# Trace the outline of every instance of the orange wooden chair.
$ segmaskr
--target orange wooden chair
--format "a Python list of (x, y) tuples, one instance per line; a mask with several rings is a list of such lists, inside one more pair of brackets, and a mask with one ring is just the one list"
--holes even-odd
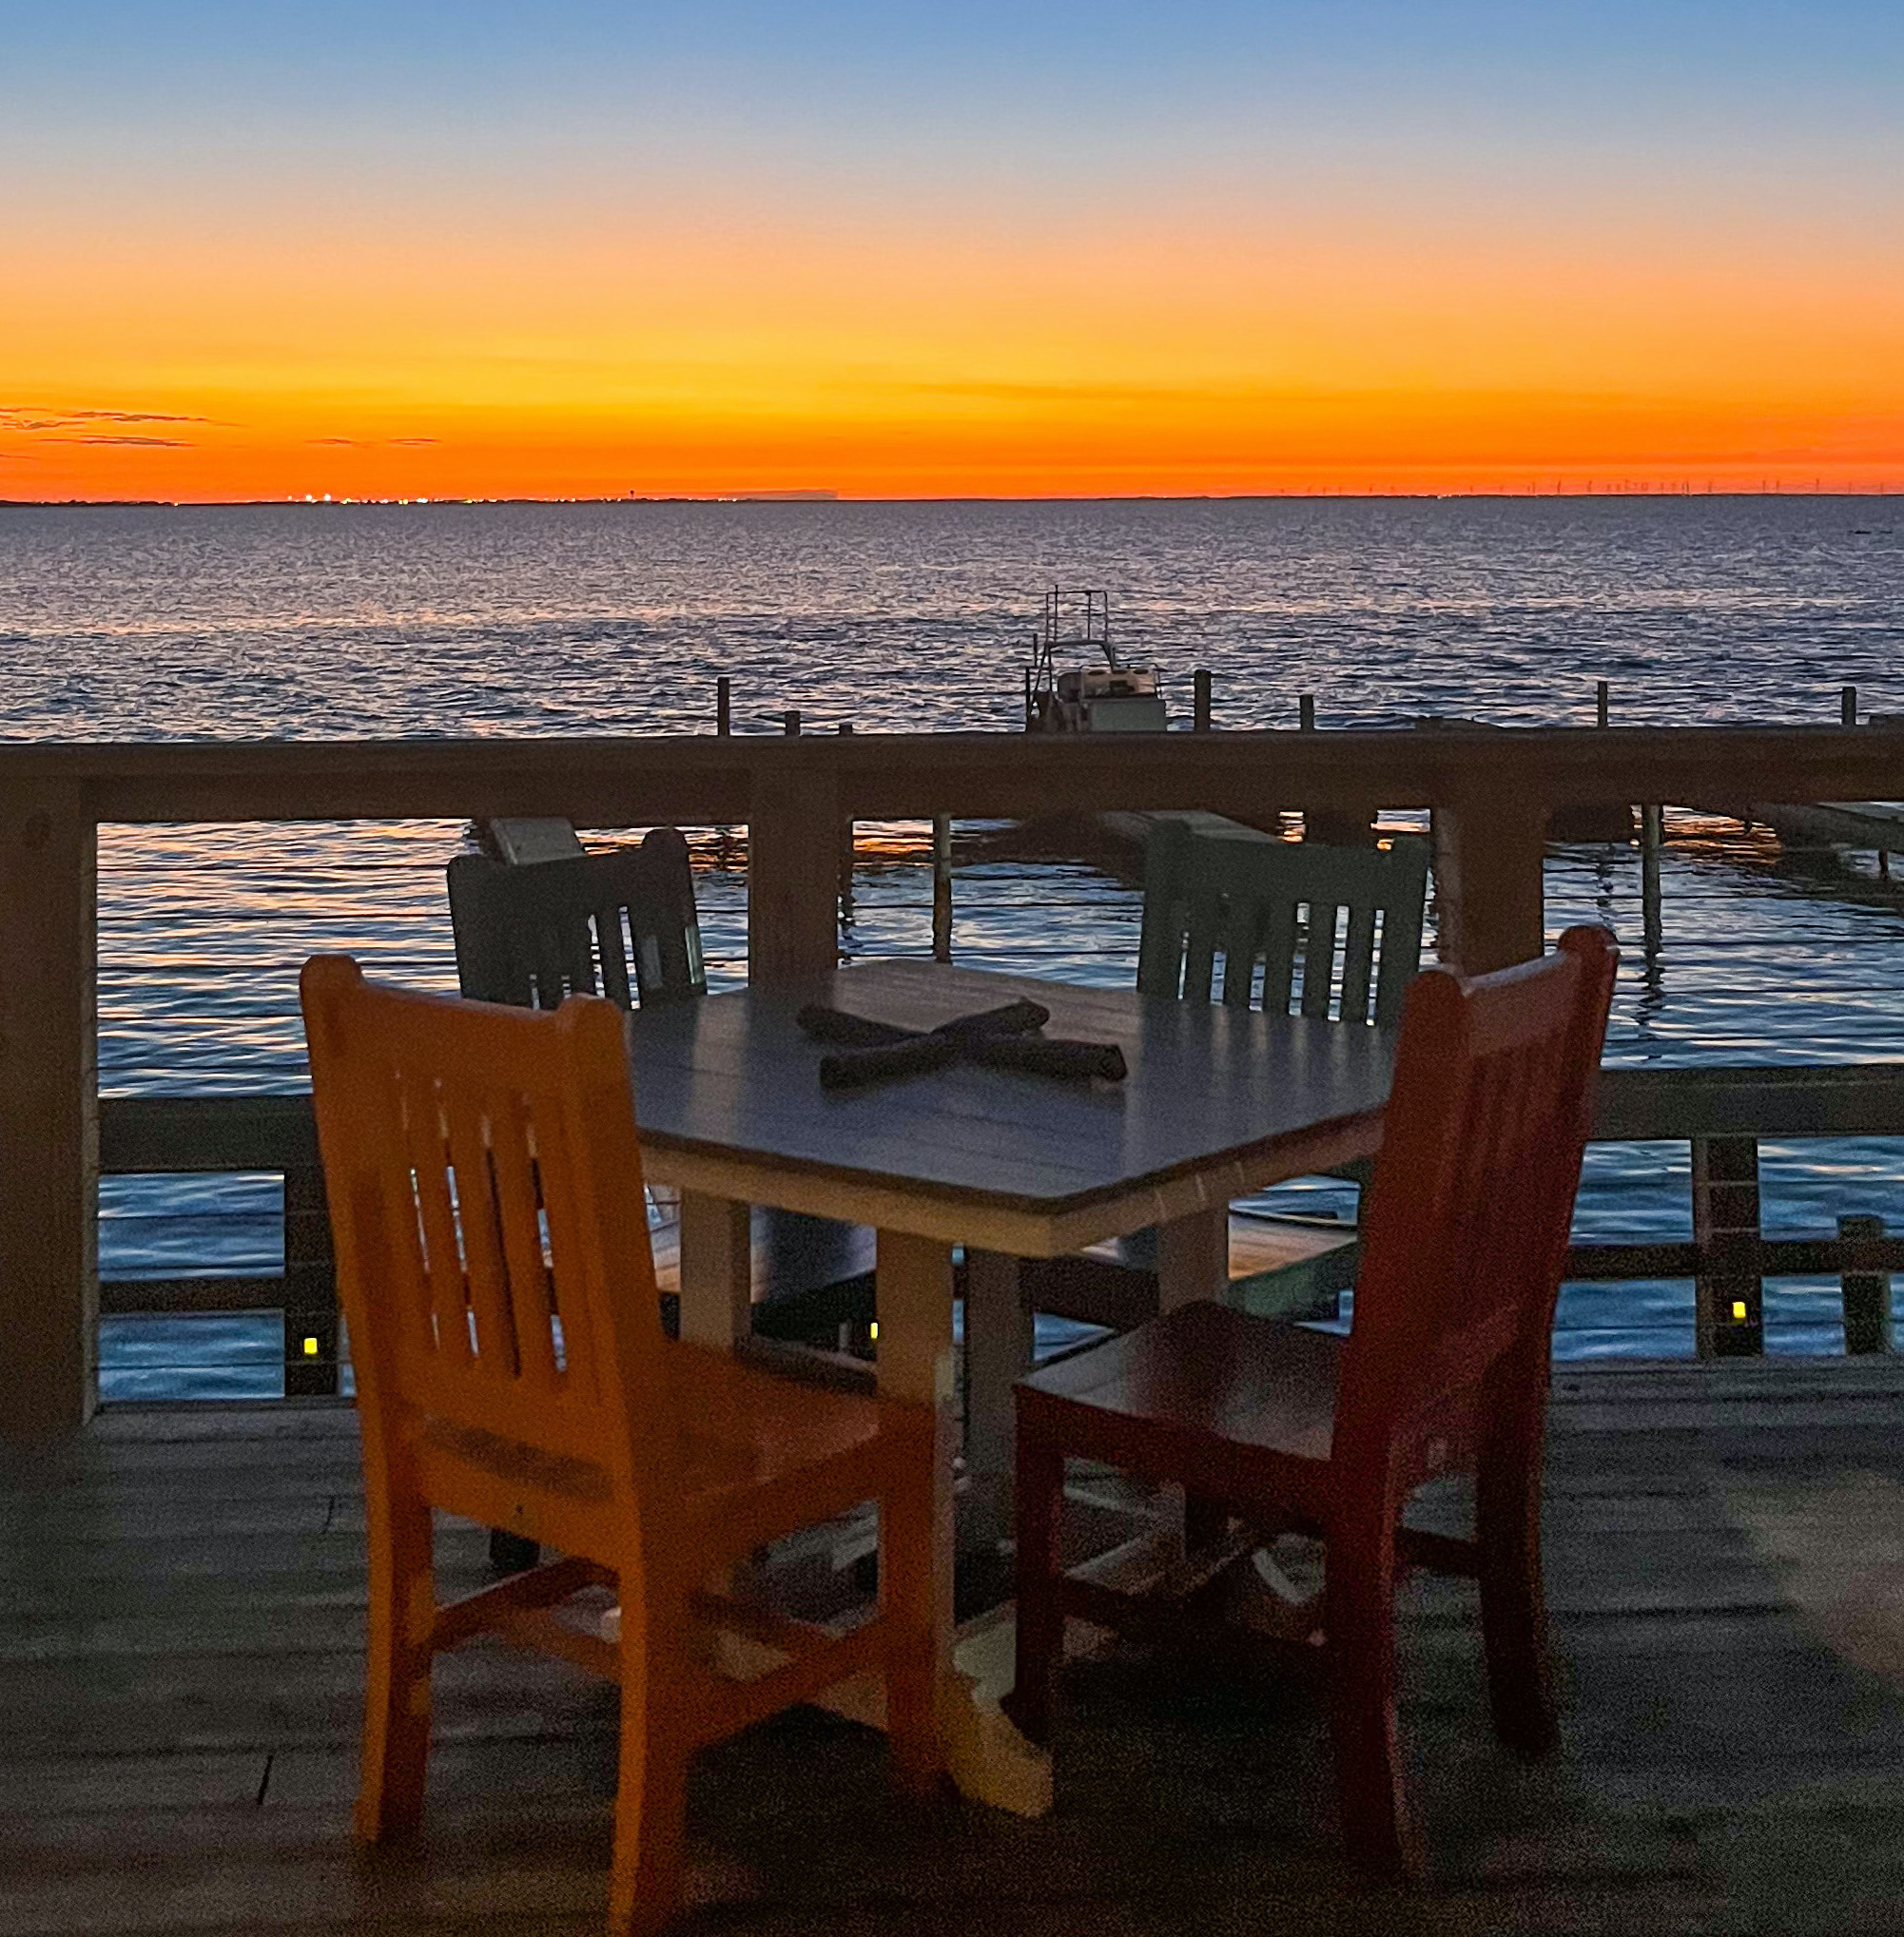
[[(1425, 973), (1409, 991), (1348, 1339), (1261, 1320), (1211, 1303), (1191, 1303), (1114, 1342), (1033, 1375), (1018, 1386), (1017, 1685), (1007, 1706), (1025, 1732), (1045, 1738), (1066, 1616), (1171, 1637), (1200, 1629), (1215, 1637), (1235, 1614), (1333, 1672), (1333, 1725), (1341, 1830), (1350, 1856), (1375, 1870), (1420, 1874), (1425, 1855), (1398, 1750), (1393, 1600), (1399, 1573), (1410, 1565), (1478, 1578), (1493, 1718), (1507, 1743), (1537, 1753), (1555, 1740), (1540, 1561), (1541, 1482), (1551, 1331), (1617, 959), (1604, 929), (1577, 927), (1543, 960), (1467, 981), (1444, 969)], [(1060, 1573), (1057, 1541), (1066, 1454), (1091, 1458), (1186, 1491), (1186, 1556), (1146, 1592)], [(1474, 1536), (1431, 1536), (1402, 1524), (1408, 1499), (1426, 1481), (1464, 1471), (1476, 1476)], [(1309, 1601), (1262, 1592), (1279, 1578), (1272, 1561), (1242, 1565), (1278, 1533), (1319, 1536), (1325, 1547), (1325, 1589)]]
[[(370, 987), (349, 958), (317, 957), (304, 967), (301, 989), (340, 1280), (355, 1354), (370, 1540), (369, 1674), (358, 1834), (373, 1843), (416, 1828), (423, 1795), (434, 1653), (485, 1633), (548, 1651), (620, 1681), (622, 1727), (610, 1903), (612, 1931), (654, 1930), (679, 1908), (687, 1765), (694, 1750), (864, 1671), (884, 1669), (896, 1774), (910, 1789), (929, 1787), (939, 1772), (930, 1579), (932, 1423), (927, 1411), (791, 1384), (715, 1351), (665, 1340), (660, 1327), (621, 1013), (606, 999), (573, 998), (552, 1016)], [(725, 1602), (709, 1585), (757, 1546), (873, 1500), (880, 1509), (882, 1610), (844, 1637)], [(432, 1564), (433, 1508), (517, 1532), (564, 1557), (446, 1606), (437, 1604)], [(618, 1644), (561, 1619), (559, 1606), (585, 1586), (616, 1590), (623, 1620)], [(781, 1658), (752, 1679), (719, 1674), (712, 1632), (725, 1626)]]

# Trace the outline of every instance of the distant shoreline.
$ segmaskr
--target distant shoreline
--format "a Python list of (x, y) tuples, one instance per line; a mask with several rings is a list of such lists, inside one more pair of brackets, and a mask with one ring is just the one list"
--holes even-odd
[(776, 493), (567, 497), (511, 496), (385, 498), (124, 499), (120, 498), (0, 499), (0, 510), (68, 510), (165, 509), (171, 510), (279, 509), (312, 512), (373, 509), (463, 509), (475, 507), (616, 507), (638, 509), (682, 505), (793, 508), (911, 505), (1324, 503), (1428, 503), (1486, 500), (1598, 502), (1609, 499), (1698, 501), (1714, 499), (1892, 500), (1904, 494), (1894, 488), (1794, 491), (1733, 489), (1719, 490), (1495, 490), (1397, 492), (1297, 491), (1218, 494), (1086, 494), (1024, 496), (980, 494), (849, 497), (830, 493)]

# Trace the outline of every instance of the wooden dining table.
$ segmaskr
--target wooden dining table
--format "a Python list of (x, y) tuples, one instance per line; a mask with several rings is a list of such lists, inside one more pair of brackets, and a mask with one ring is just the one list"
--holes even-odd
[[(1009, 1496), (1012, 1383), (1031, 1362), (1032, 1326), (1016, 1261), (1050, 1257), (1156, 1226), (1162, 1305), (1221, 1295), (1227, 1282), (1227, 1210), (1233, 1197), (1372, 1153), (1390, 1081), (1391, 1032), (897, 959), (847, 966), (797, 991), (756, 988), (634, 1011), (627, 1024), (646, 1177), (681, 1191), (681, 1336), (730, 1350), (751, 1330), (750, 1207), (759, 1205), (845, 1220), (877, 1230), (877, 1386), (882, 1394), (931, 1405), (937, 1417), (935, 1577), (946, 1764), (964, 1792), (1027, 1814), (1049, 1806), (1049, 1765), (954, 1663), (955, 1246), (965, 1257), (965, 1468), (982, 1509)], [(920, 1032), (1022, 998), (1049, 1009), (1048, 1036), (1119, 1045), (1128, 1070), (1123, 1080), (1077, 1080), (964, 1062), (861, 1088), (823, 1089), (818, 1067), (826, 1051), (795, 1019), (808, 1001)]]

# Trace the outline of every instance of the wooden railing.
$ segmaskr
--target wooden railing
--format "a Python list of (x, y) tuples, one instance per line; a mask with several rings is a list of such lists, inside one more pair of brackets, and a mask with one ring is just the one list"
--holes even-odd
[(1802, 803), (1904, 795), (1904, 732), (1871, 727), (1668, 728), (1333, 733), (1286, 731), (1062, 739), (1019, 735), (628, 738), (618, 740), (12, 746), (0, 750), (0, 1330), (9, 1353), (0, 1389), (0, 1437), (25, 1440), (76, 1429), (95, 1404), (97, 1188), (100, 1125), (96, 1084), (96, 829), (99, 824), (559, 815), (587, 826), (745, 822), (749, 827), (748, 965), (758, 979), (797, 983), (834, 960), (840, 826), (845, 819), (1028, 816), (1069, 808), (1203, 808), (1251, 821), (1283, 808), (1364, 820), (1377, 807), (1434, 809), (1442, 954), (1477, 972), (1532, 957), (1543, 948), (1542, 862), (1550, 810), (1585, 802), (1750, 798)]
[[(1728, 1164), (1756, 1171), (1758, 1139), (1904, 1134), (1904, 1063), (1815, 1068), (1610, 1069), (1603, 1072), (1594, 1134), (1599, 1141), (1685, 1141), (1692, 1147), (1694, 1236), (1689, 1240), (1574, 1245), (1566, 1269), (1573, 1280), (1695, 1279), (1697, 1346), (1701, 1356), (1751, 1355), (1763, 1349), (1762, 1280), (1769, 1275), (1836, 1275), (1844, 1288), (1847, 1349), (1890, 1349), (1889, 1272), (1904, 1269), (1904, 1235), (1887, 1237), (1877, 1218), (1840, 1217), (1838, 1233), (1766, 1240), (1758, 1230), (1756, 1181), (1748, 1202), (1715, 1208), (1706, 1176)], [(338, 1390), (338, 1321), (335, 1282), (314, 1123), (307, 1095), (106, 1098), (100, 1110), (101, 1173), (279, 1172), (285, 1176), (284, 1273), (106, 1281), (99, 1288), (101, 1313), (282, 1311), (286, 1395), (321, 1396)]]

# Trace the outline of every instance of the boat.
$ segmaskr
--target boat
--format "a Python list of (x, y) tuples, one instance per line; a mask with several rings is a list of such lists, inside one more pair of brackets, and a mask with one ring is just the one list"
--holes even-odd
[(1025, 727), (1029, 732), (1160, 732), (1168, 729), (1166, 709), (1156, 667), (1121, 658), (1111, 641), (1108, 592), (1098, 590), (1072, 590), (1054, 587), (1044, 595), (1042, 615), (1024, 671)]

